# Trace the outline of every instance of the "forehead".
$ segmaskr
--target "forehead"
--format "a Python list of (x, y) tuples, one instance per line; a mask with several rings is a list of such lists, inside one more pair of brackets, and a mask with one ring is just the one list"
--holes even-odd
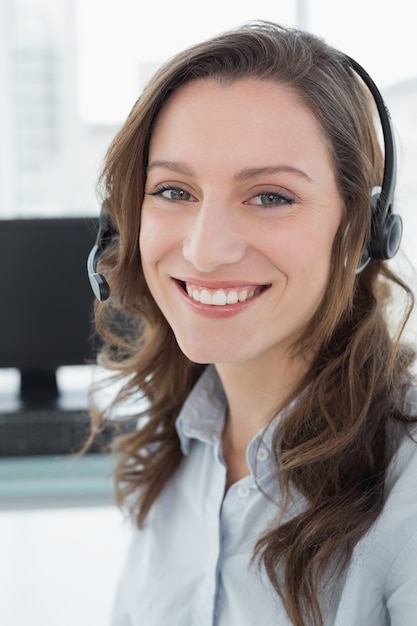
[(178, 89), (163, 106), (156, 120), (151, 137), (149, 158), (179, 158), (185, 156), (204, 163), (210, 150), (219, 156), (226, 152), (236, 164), (241, 161), (271, 159), (295, 160), (301, 164), (306, 159), (324, 161), (333, 169), (329, 143), (321, 125), (298, 91), (286, 84), (255, 78), (247, 78), (227, 82), (209, 78), (191, 81)]
[[(194, 109), (195, 113), (204, 103), (207, 108), (212, 107), (214, 111), (220, 102), (225, 102), (237, 99), (239, 103), (239, 113), (243, 113), (247, 108), (252, 109), (252, 118), (254, 118), (257, 110), (262, 108), (273, 116), (275, 112), (273, 108), (281, 106), (286, 102), (294, 109), (297, 115), (302, 114), (311, 119), (312, 123), (321, 126), (311, 107), (309, 107), (303, 96), (302, 91), (286, 83), (269, 79), (265, 79), (254, 77), (249, 77), (232, 80), (214, 77), (208, 77), (189, 81), (175, 90), (161, 107), (156, 119), (156, 123), (174, 111), (178, 114), (178, 109), (186, 108), (188, 113)], [(252, 106), (257, 103), (257, 108)]]

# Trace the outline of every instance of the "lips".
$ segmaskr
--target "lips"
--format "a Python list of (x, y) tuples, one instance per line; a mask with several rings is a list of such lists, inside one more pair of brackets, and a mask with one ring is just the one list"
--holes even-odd
[(234, 286), (226, 288), (212, 288), (195, 284), (189, 281), (181, 283), (189, 297), (195, 301), (205, 305), (218, 306), (232, 305), (245, 302), (253, 298), (267, 288), (267, 285), (260, 285)]

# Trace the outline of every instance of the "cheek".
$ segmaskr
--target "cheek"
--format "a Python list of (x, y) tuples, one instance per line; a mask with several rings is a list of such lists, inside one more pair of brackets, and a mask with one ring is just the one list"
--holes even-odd
[(319, 224), (309, 224), (303, 228), (289, 229), (286, 233), (282, 232), (275, 242), (269, 241), (269, 256), (274, 259), (274, 265), (285, 278), (286, 283), (285, 292), (295, 308), (301, 312), (306, 310), (310, 312), (318, 307), (324, 294), (329, 280), (331, 264), (331, 259), (334, 236), (333, 228), (324, 228)]
[(155, 276), (155, 272), (160, 252), (159, 248), (161, 243), (161, 240), (151, 220), (143, 213), (141, 221), (141, 226), (139, 238), (139, 248), (143, 273), (147, 284), (151, 292), (154, 292), (152, 276)]
[(329, 270), (334, 236), (333, 232), (326, 232), (321, 227), (301, 226), (297, 225), (297, 227), (279, 230), (274, 237), (272, 232), (265, 233), (263, 249), (270, 259), (274, 259), (274, 264), (284, 272), (289, 274), (310, 273), (317, 272), (327, 274)]
[(153, 267), (163, 255), (163, 251), (167, 244), (165, 235), (167, 231), (161, 225), (150, 213), (143, 209), (142, 215), (139, 242), (139, 246), (143, 267)]
[(181, 246), (182, 236), (178, 220), (170, 219), (166, 219), (166, 216), (155, 211), (143, 208), (142, 213), (139, 243), (141, 256), (145, 259), (148, 264), (156, 263), (162, 259), (169, 253), (174, 250), (178, 250)]
[(181, 245), (180, 238), (173, 227), (168, 226), (165, 219), (160, 218), (151, 211), (143, 211), (142, 215), (139, 242), (139, 246), (142, 268), (145, 279), (149, 289), (158, 302), (159, 296), (164, 290), (164, 282), (169, 272), (167, 268), (171, 267), (178, 255), (178, 251)]

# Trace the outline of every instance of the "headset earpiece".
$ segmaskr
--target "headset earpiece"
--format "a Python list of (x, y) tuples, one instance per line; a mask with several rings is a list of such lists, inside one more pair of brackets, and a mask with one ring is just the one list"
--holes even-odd
[(108, 217), (103, 206), (101, 210), (98, 223), (98, 231), (95, 244), (89, 254), (87, 262), (87, 269), (91, 287), (95, 296), (99, 301), (103, 301), (109, 298), (110, 294), (110, 287), (104, 276), (96, 271), (97, 262), (100, 254), (115, 237), (116, 234), (110, 225)]
[(375, 259), (388, 260), (394, 257), (398, 250), (401, 242), (403, 227), (401, 216), (392, 212), (391, 206), (385, 211), (381, 209), (381, 205), (384, 201), (381, 187), (374, 187), (372, 195), (372, 215), (371, 238), (369, 248), (370, 258)]
[(371, 204), (372, 218), (371, 229), (371, 238), (368, 246), (363, 252), (356, 274), (359, 274), (369, 263), (373, 259), (388, 260), (393, 258), (398, 251), (402, 239), (403, 225), (401, 216), (392, 212), (391, 207), (385, 213), (381, 208), (381, 203), (383, 203), (383, 198), (381, 198), (382, 189), (379, 185), (372, 188)]

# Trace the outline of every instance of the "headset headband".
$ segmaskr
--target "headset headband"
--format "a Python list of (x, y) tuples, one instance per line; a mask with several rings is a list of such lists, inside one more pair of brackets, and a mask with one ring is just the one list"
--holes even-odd
[(381, 220), (385, 220), (393, 204), (397, 173), (397, 161), (393, 127), (389, 111), (385, 104), (381, 94), (374, 81), (362, 66), (352, 58), (347, 56), (348, 61), (350, 65), (363, 81), (373, 96), (378, 112), (383, 133), (384, 149), (384, 171), (382, 185), (380, 193), (379, 211)]
[[(349, 56), (345, 55), (348, 64), (363, 81), (371, 93), (376, 105), (383, 133), (384, 151), (384, 169), (382, 185), (372, 196), (372, 210), (371, 239), (358, 268), (357, 273), (363, 270), (373, 258), (386, 260), (392, 258), (398, 251), (402, 236), (402, 221), (400, 216), (393, 211), (393, 206), (397, 172), (397, 161), (394, 134), (390, 116), (381, 94), (375, 83), (362, 66)], [(106, 300), (110, 294), (110, 288), (104, 276), (96, 271), (98, 257), (111, 242), (118, 236), (110, 224), (103, 204), (99, 219), (99, 227), (96, 242), (88, 257), (87, 266), (90, 283), (96, 298), (101, 301)]]

